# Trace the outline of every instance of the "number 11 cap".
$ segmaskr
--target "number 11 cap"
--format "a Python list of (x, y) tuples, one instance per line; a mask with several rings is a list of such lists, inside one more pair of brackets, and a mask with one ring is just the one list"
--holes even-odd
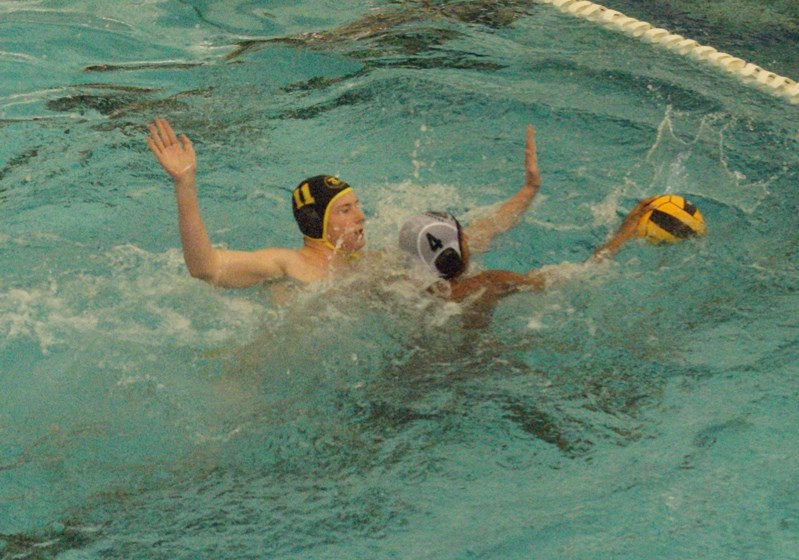
[(329, 207), (335, 199), (344, 194), (351, 191), (350, 185), (333, 176), (319, 175), (305, 180), (293, 190), (292, 205), (294, 216), (302, 233), (309, 238), (319, 240), (326, 240), (328, 213)]
[(434, 272), (441, 277), (448, 279), (454, 278), (461, 274), (465, 269), (460, 238), (461, 226), (453, 216), (444, 212), (428, 212), (412, 217), (404, 223), (400, 231), (399, 244), (401, 249), (419, 258)]

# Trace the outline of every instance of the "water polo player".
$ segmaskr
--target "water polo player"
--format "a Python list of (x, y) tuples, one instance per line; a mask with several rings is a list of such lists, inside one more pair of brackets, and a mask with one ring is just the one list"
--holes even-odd
[(480, 300), (494, 302), (500, 297), (518, 290), (525, 286), (535, 289), (544, 288), (544, 277), (536, 271), (532, 271), (526, 275), (502, 270), (486, 270), (473, 275), (468, 274), (470, 255), (468, 237), (458, 221), (451, 214), (444, 212), (429, 212), (411, 217), (401, 227), (399, 239), (400, 249), (415, 257), (431, 272), (441, 280), (429, 287), (432, 292), (444, 298), (459, 302), (481, 291)]
[(267, 248), (251, 251), (238, 251), (213, 248), (201, 216), (196, 189), (196, 157), (190, 140), (184, 135), (177, 137), (168, 122), (158, 118), (149, 127), (148, 146), (167, 173), (173, 178), (177, 201), (179, 227), (185, 262), (191, 275), (217, 286), (236, 288), (252, 286), (263, 281), (289, 278), (304, 284), (324, 279), (335, 269), (345, 269), (365, 244), (363, 224), (365, 218), (353, 189), (345, 183), (329, 176), (317, 176), (302, 182), (293, 192), (292, 203), (299, 227), (304, 235), (304, 245), (298, 249), (282, 248)]
[[(540, 290), (559, 278), (557, 267), (549, 267), (545, 270), (533, 269), (523, 274), (504, 270), (487, 270), (472, 274), (467, 273), (470, 262), (469, 235), (451, 214), (444, 212), (428, 212), (409, 218), (400, 229), (399, 248), (417, 259), (439, 279), (430, 286), (430, 292), (446, 299), (459, 302), (473, 296), (482, 309), (488, 309), (504, 296), (524, 289)], [(639, 202), (627, 216), (614, 236), (588, 259), (587, 263), (595, 263), (611, 256), (628, 240), (638, 235), (637, 228), (641, 217), (651, 209), (652, 197)]]

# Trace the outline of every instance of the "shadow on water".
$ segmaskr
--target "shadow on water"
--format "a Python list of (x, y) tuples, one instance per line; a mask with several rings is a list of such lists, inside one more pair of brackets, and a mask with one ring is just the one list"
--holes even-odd
[[(519, 18), (528, 15), (533, 8), (534, 3), (529, 1), (506, 1), (496, 2), (397, 2), (401, 7), (389, 7), (364, 16), (355, 21), (328, 31), (318, 31), (290, 37), (242, 41), (226, 58), (231, 60), (275, 42), (318, 49), (343, 49), (358, 58), (372, 61), (375, 66), (380, 66), (380, 60), (389, 55), (406, 56), (427, 54), (435, 56), (436, 48), (451, 40), (462, 37), (463, 33), (448, 26), (455, 24), (480, 25), (494, 30), (509, 26)], [(439, 67), (472, 67), (471, 65), (461, 66), (457, 59), (448, 59), (444, 56), (438, 59)], [(413, 66), (409, 57), (399, 65)]]
[[(400, 7), (389, 8), (367, 15), (356, 21), (332, 30), (306, 33), (298, 36), (240, 41), (224, 59), (233, 64), (240, 63), (244, 54), (253, 53), (270, 45), (283, 44), (293, 47), (336, 52), (349, 56), (365, 64), (365, 69), (352, 77), (359, 76), (381, 66), (394, 66), (414, 68), (468, 68), (480, 70), (499, 69), (500, 65), (479, 61), (480, 56), (455, 50), (449, 53), (440, 49), (444, 44), (462, 36), (462, 32), (446, 27), (447, 23), (483, 25), (493, 29), (505, 27), (530, 12), (532, 2), (507, 1), (503, 2), (402, 2)], [(176, 99), (202, 95), (203, 91), (183, 92), (165, 99), (157, 99), (155, 90), (110, 84), (87, 84), (75, 87), (76, 93), (48, 100), (46, 105), (49, 110), (63, 112), (80, 112), (95, 111), (113, 119), (119, 119), (133, 112), (138, 116), (145, 114), (161, 114), (177, 109)], [(102, 73), (183, 70), (190, 70), (216, 64), (218, 62), (170, 62), (155, 61), (123, 64), (103, 63), (83, 67), (85, 73)], [(288, 86), (284, 91), (322, 89), (346, 78), (328, 79), (315, 77), (304, 83)], [(348, 105), (359, 100), (355, 98), (339, 100), (335, 106)], [(207, 24), (200, 8), (192, 7)], [(293, 118), (298, 116), (292, 113), (282, 118)], [(92, 88), (102, 90), (93, 93)]]

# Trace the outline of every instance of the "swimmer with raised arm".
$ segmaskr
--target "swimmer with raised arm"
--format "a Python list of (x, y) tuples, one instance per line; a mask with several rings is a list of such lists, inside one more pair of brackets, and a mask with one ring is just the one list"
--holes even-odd
[[(490, 307), (502, 297), (521, 290), (540, 290), (556, 278), (556, 270), (531, 270), (525, 274), (502, 270), (488, 270), (468, 275), (471, 254), (485, 251), (494, 238), (517, 224), (521, 216), (540, 189), (541, 179), (538, 166), (534, 127), (529, 124), (525, 152), (525, 181), (519, 192), (502, 204), (494, 214), (477, 221), (464, 229), (455, 217), (445, 212), (429, 212), (415, 216), (406, 221), (400, 230), (399, 244), (401, 249), (421, 260), (440, 280), (430, 287), (430, 291), (446, 299), (461, 302), (473, 296), (480, 302)], [(650, 197), (642, 201), (629, 213), (612, 239), (596, 250), (588, 262), (599, 262), (615, 254), (626, 241), (635, 236), (638, 222), (656, 197)]]
[[(462, 302), (473, 296), (482, 307), (491, 307), (502, 297), (524, 290), (542, 290), (551, 282), (557, 279), (557, 271), (530, 270), (526, 274), (503, 270), (489, 270), (468, 274), (470, 259), (470, 246), (469, 239), (457, 219), (447, 212), (428, 212), (406, 220), (401, 229), (399, 239), (400, 248), (418, 259), (440, 279), (428, 288), (433, 293), (447, 300)], [(641, 201), (626, 217), (615, 235), (592, 255), (586, 262), (591, 263), (601, 262), (616, 253), (625, 242), (637, 235), (637, 224), (656, 196)]]
[(177, 201), (179, 228), (185, 262), (191, 275), (213, 285), (229, 288), (243, 288), (265, 281), (281, 279), (292, 279), (303, 284), (325, 279), (339, 268), (346, 268), (365, 246), (363, 223), (365, 218), (353, 189), (345, 182), (330, 176), (317, 176), (305, 180), (294, 190), (292, 200), (294, 214), (304, 238), (303, 246), (299, 248), (267, 248), (251, 251), (239, 251), (214, 248), (201, 217), (196, 188), (196, 157), (190, 140), (182, 133), (178, 139), (167, 120), (157, 119), (149, 127), (150, 134), (146, 140), (148, 146), (167, 173), (173, 178)]

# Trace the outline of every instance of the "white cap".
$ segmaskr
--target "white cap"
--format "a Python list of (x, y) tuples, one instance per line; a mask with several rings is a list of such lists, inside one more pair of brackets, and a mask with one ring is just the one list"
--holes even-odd
[(446, 278), (452, 278), (463, 272), (462, 251), (459, 236), (460, 225), (454, 217), (447, 213), (441, 212), (429, 212), (414, 216), (405, 222), (400, 230), (399, 243), (401, 249), (419, 258), (435, 273)]

